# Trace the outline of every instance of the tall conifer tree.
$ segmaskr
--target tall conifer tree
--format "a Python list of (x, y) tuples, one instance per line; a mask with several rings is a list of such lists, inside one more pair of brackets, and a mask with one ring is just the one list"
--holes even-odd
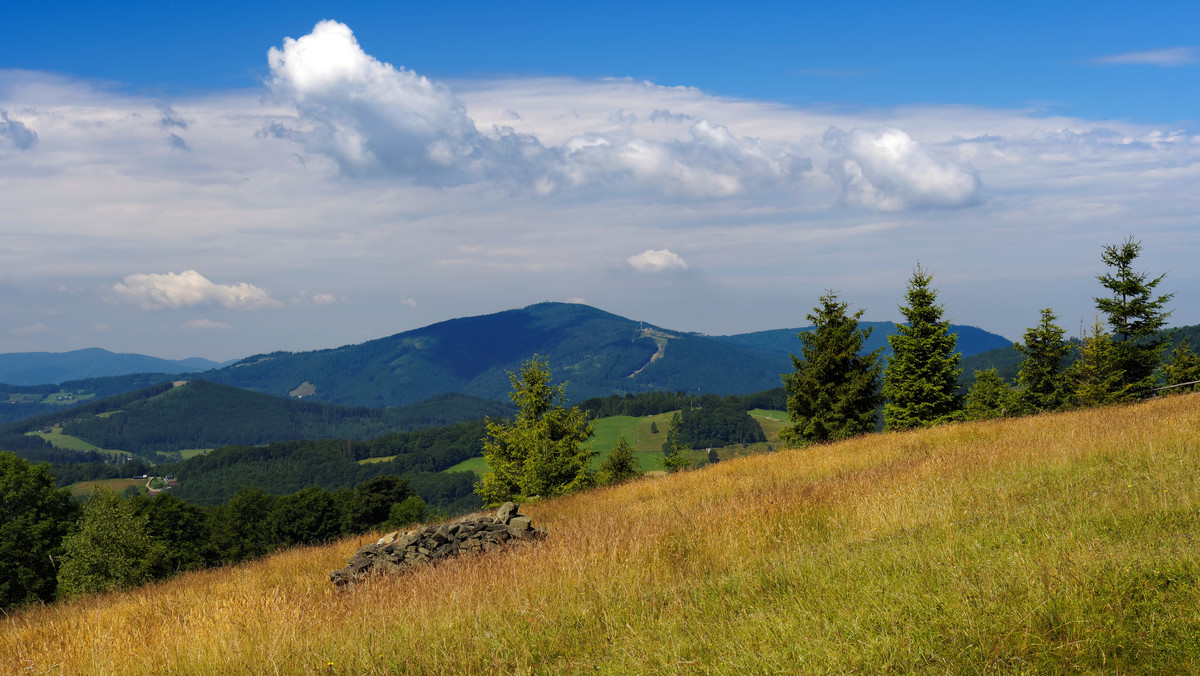
[(789, 443), (822, 442), (846, 438), (875, 430), (876, 409), (882, 401), (879, 384), (882, 367), (880, 360), (881, 348), (867, 354), (860, 354), (872, 328), (859, 329), (857, 324), (864, 310), (847, 315), (847, 304), (839, 302), (836, 294), (828, 292), (820, 298), (820, 305), (805, 317), (815, 326), (813, 330), (799, 333), (801, 356), (791, 355), (795, 372), (783, 375), (784, 386), (788, 393), (787, 410), (793, 425), (781, 431), (780, 438)]
[(908, 285), (906, 305), (899, 308), (907, 323), (897, 325), (896, 332), (888, 337), (893, 353), (888, 359), (884, 375), (883, 394), (886, 400), (884, 411), (885, 428), (895, 430), (923, 427), (963, 419), (961, 398), (958, 394), (958, 378), (962, 371), (959, 367), (961, 354), (956, 351), (957, 335), (950, 332), (950, 322), (942, 319), (942, 306), (936, 304), (937, 291), (929, 286), (933, 278), (918, 265)]
[(1156, 384), (1155, 373), (1160, 365), (1167, 338), (1160, 333), (1171, 313), (1164, 308), (1174, 294), (1166, 294), (1154, 298), (1154, 292), (1166, 274), (1153, 279), (1132, 269), (1133, 262), (1141, 252), (1141, 243), (1129, 237), (1122, 244), (1105, 246), (1102, 257), (1104, 263), (1115, 270), (1110, 274), (1097, 275), (1101, 284), (1113, 294), (1108, 298), (1098, 297), (1094, 299), (1098, 309), (1106, 315), (1112, 336), (1114, 357), (1122, 374), (1119, 386), (1135, 399), (1149, 396)]

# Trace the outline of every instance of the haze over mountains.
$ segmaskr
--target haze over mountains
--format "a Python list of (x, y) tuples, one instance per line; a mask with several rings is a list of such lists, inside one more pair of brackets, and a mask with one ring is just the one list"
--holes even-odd
[(138, 354), (115, 353), (99, 348), (87, 348), (63, 353), (37, 352), (0, 354), (0, 384), (21, 385), (59, 384), (66, 381), (141, 373), (158, 373), (175, 374), (200, 372), (220, 367), (224, 364), (201, 358), (192, 358), (181, 360), (171, 360)]
[[(194, 361), (174, 362), (146, 357), (144, 361), (120, 360), (126, 369), (176, 373), (190, 372), (211, 381), (273, 395), (297, 397), (354, 406), (385, 407), (415, 404), (441, 394), (458, 393), (506, 402), (510, 386), (507, 374), (535, 353), (547, 358), (556, 381), (568, 380), (568, 397), (573, 401), (608, 395), (662, 390), (698, 393), (743, 394), (780, 387), (780, 374), (793, 370), (789, 354), (800, 350), (796, 327), (728, 336), (712, 336), (676, 331), (629, 319), (582, 304), (543, 303), (487, 315), (455, 319), (355, 345), (298, 353), (280, 352), (257, 355), (201, 373)], [(0, 355), (13, 365), (0, 374), (18, 374), (26, 385), (38, 373), (54, 376), (53, 382), (89, 376), (100, 367), (84, 365), (79, 359), (86, 354), (107, 359), (104, 369), (119, 370), (113, 357), (135, 357), (94, 350), (65, 353), (57, 364), (42, 352), (22, 368), (19, 355)], [(960, 351), (966, 356), (1011, 345), (1009, 340), (974, 327), (956, 326)], [(891, 322), (873, 322), (868, 348), (885, 347)]]

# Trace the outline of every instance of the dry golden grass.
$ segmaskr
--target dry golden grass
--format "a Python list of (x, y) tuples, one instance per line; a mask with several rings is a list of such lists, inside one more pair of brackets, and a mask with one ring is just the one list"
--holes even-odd
[(693, 472), (639, 481), (524, 508), (551, 536), (544, 541), (338, 590), (327, 581), (328, 572), (344, 564), (361, 540), (292, 550), (240, 566), (195, 573), (137, 590), (103, 595), (18, 612), (0, 621), (0, 670), (19, 674), (240, 673), (577, 673), (1114, 672), (1200, 673), (1200, 395), (1169, 397), (1141, 405), (865, 437), (842, 443), (728, 461)]

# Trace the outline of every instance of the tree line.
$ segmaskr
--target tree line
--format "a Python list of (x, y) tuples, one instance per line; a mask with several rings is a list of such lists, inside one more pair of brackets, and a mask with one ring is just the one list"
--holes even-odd
[(65, 489), (57, 488), (46, 464), (34, 464), (7, 451), (0, 454), (0, 555), (0, 609), (109, 589), (130, 587), (208, 566), (231, 564), (294, 545), (322, 542), (379, 528), (397, 528), (426, 519), (429, 509), (407, 480), (389, 475), (376, 476), (360, 484), (331, 491), (314, 486), (278, 497), (256, 486), (241, 489), (225, 502), (209, 507), (189, 503), (168, 492), (127, 498), (100, 487), (81, 505)]
[(788, 414), (793, 423), (780, 434), (784, 441), (800, 444), (833, 441), (876, 430), (878, 409), (882, 404), (884, 429), (901, 430), (962, 420), (983, 419), (1133, 401), (1148, 397), (1161, 387), (1200, 381), (1200, 362), (1186, 339), (1177, 342), (1169, 356), (1165, 354), (1170, 336), (1162, 331), (1171, 312), (1166, 308), (1174, 294), (1155, 295), (1165, 275), (1152, 278), (1133, 269), (1142, 245), (1131, 237), (1122, 243), (1104, 247), (1102, 261), (1111, 271), (1096, 277), (1108, 294), (1096, 297), (1097, 319), (1081, 339), (1076, 360), (1068, 362), (1071, 345), (1051, 308), (1041, 309), (1040, 320), (1014, 347), (1023, 356), (1015, 382), (1007, 382), (994, 368), (976, 372), (975, 382), (965, 396), (959, 392), (960, 356), (929, 273), (918, 266), (908, 283), (902, 313), (906, 321), (888, 338), (893, 354), (884, 361), (879, 350), (863, 354), (862, 347), (871, 329), (857, 326), (863, 310), (847, 314), (848, 305), (830, 291), (808, 317), (816, 329), (799, 334), (801, 354), (792, 356), (794, 371), (784, 376)]

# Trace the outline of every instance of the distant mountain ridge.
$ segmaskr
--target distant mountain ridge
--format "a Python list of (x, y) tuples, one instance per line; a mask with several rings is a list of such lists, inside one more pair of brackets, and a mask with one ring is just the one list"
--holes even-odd
[[(695, 393), (746, 394), (780, 386), (780, 374), (793, 370), (789, 354), (800, 350), (797, 333), (807, 329), (783, 329), (730, 336), (712, 336), (676, 331), (629, 319), (582, 304), (544, 303), (488, 315), (455, 319), (360, 344), (310, 352), (258, 354), (203, 376), (213, 381), (282, 396), (304, 385), (313, 398), (338, 404), (379, 407), (411, 404), (439, 394), (454, 392), (504, 401), (511, 388), (507, 374), (535, 353), (547, 359), (556, 381), (568, 380), (567, 393), (572, 401), (612, 395), (663, 390)], [(1007, 339), (973, 327), (954, 327), (963, 337), (960, 350), (981, 351), (1011, 345)], [(876, 322), (872, 340), (886, 344), (886, 336), (893, 324)]]
[(194, 373), (222, 367), (224, 364), (200, 358), (190, 358), (182, 360), (172, 360), (131, 353), (115, 353), (99, 348), (87, 348), (63, 353), (37, 352), (0, 354), (0, 383), (23, 386), (61, 383), (67, 381), (142, 373), (162, 373), (171, 374)]
[[(197, 374), (193, 364), (145, 357), (124, 362), (129, 366), (165, 373), (194, 373), (209, 381), (282, 397), (290, 396), (350, 406), (378, 408), (410, 405), (444, 394), (462, 394), (506, 403), (511, 389), (508, 374), (536, 353), (548, 360), (555, 381), (567, 381), (568, 399), (577, 402), (596, 397), (655, 391), (724, 394), (746, 394), (780, 387), (780, 374), (792, 371), (790, 354), (801, 350), (797, 334), (812, 327), (763, 331), (727, 336), (713, 336), (677, 331), (622, 317), (583, 304), (543, 303), (476, 317), (457, 318), (355, 345), (305, 352), (277, 352), (257, 355)], [(1011, 345), (1007, 339), (974, 327), (951, 326), (959, 336), (959, 348), (965, 356)], [(894, 325), (889, 322), (863, 322), (874, 329), (867, 349), (883, 346)], [(49, 366), (26, 362), (22, 368), (10, 368), (7, 373), (22, 372), (22, 382), (29, 382), (32, 373), (49, 374)], [(90, 354), (110, 364), (116, 355), (100, 350), (64, 354), (80, 361)], [(37, 352), (23, 355), (0, 355), (0, 366), (5, 358), (40, 356)], [(174, 364), (177, 370), (166, 370), (165, 364)], [(6, 372), (0, 368), (0, 383)]]

